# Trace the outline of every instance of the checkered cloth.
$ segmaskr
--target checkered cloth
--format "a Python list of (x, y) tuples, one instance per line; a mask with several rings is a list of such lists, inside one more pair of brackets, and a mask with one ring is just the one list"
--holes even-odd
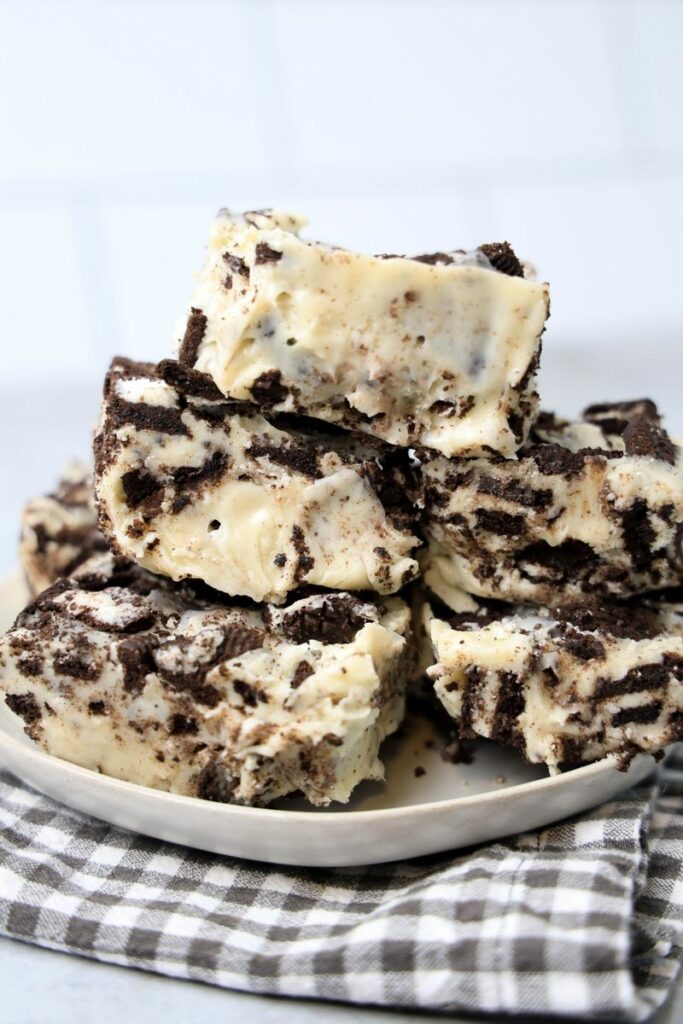
[(683, 751), (657, 779), (596, 810), (545, 830), (467, 852), (390, 865), (350, 870), (308, 870), (279, 868), (216, 857), (131, 834), (70, 811), (0, 774), (0, 930), (4, 935), (102, 960), (247, 991), (407, 1008), (514, 1013), (545, 1013), (575, 1017), (612, 1016), (623, 1021), (643, 1021), (663, 1002), (678, 969), (677, 955), (683, 941)]

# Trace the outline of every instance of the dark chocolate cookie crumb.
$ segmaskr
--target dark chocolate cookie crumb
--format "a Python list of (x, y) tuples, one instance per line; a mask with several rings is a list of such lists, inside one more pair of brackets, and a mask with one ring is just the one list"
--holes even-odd
[(216, 664), (220, 661), (233, 659), (249, 651), (258, 649), (262, 647), (265, 639), (265, 634), (263, 630), (249, 627), (240, 622), (226, 627), (224, 634), (224, 639), (215, 658), (213, 659), (212, 664)]
[(635, 569), (640, 570), (647, 569), (652, 560), (653, 546), (656, 540), (656, 533), (649, 518), (649, 508), (647, 502), (644, 498), (638, 497), (629, 508), (621, 513), (621, 523), (625, 549), (630, 555)]
[(177, 713), (171, 717), (169, 724), (169, 734), (174, 736), (181, 735), (196, 735), (198, 732), (198, 725), (196, 719)]
[(252, 384), (250, 390), (255, 402), (267, 409), (284, 402), (288, 398), (289, 390), (282, 382), (282, 374), (280, 370), (274, 369), (261, 373)]
[(631, 456), (638, 456), (651, 457), (674, 465), (676, 461), (676, 448), (667, 433), (653, 421), (643, 416), (639, 416), (628, 423), (623, 432), (623, 437), (626, 453)]
[(99, 663), (93, 656), (92, 650), (88, 649), (80, 650), (76, 649), (71, 651), (63, 651), (55, 653), (53, 660), (53, 666), (56, 673), (84, 681), (92, 681), (98, 678), (101, 669)]
[(33, 725), (41, 719), (42, 713), (39, 705), (34, 695), (29, 692), (22, 694), (6, 694), (5, 699), (7, 705), (14, 714), (22, 718), (27, 726)]
[(479, 529), (502, 536), (513, 537), (522, 537), (526, 532), (526, 520), (523, 514), (512, 514), (499, 510), (481, 508), (476, 510), (476, 524)]
[(266, 263), (279, 261), (282, 258), (283, 252), (272, 249), (266, 242), (261, 242), (256, 245), (255, 252), (256, 256), (255, 261), (256, 265), (266, 264)]
[(207, 460), (198, 467), (184, 466), (173, 471), (173, 480), (176, 486), (181, 489), (188, 489), (199, 492), (208, 486), (214, 485), (226, 473), (228, 466), (228, 457), (224, 452), (216, 451)]
[(127, 506), (132, 509), (136, 509), (144, 505), (149, 517), (158, 514), (161, 510), (164, 491), (163, 484), (146, 472), (137, 469), (128, 471), (122, 475), (121, 482)]
[(367, 615), (361, 602), (349, 594), (327, 594), (315, 605), (308, 604), (283, 614), (281, 628), (283, 635), (293, 643), (299, 644), (314, 640), (327, 644), (341, 644), (351, 642), (360, 628), (371, 620)]
[(597, 632), (606, 636), (624, 639), (642, 640), (656, 637), (661, 631), (658, 614), (655, 610), (636, 602), (630, 603), (584, 601), (567, 604), (555, 609), (553, 613), (561, 623), (565, 623), (585, 632)]
[[(454, 262), (452, 256), (446, 253), (440, 252), (429, 254), (424, 254), (411, 257), (412, 260), (433, 266), (438, 265), (449, 265)], [(393, 258), (387, 256), (383, 258)]]
[(560, 646), (576, 659), (581, 661), (600, 660), (604, 659), (606, 654), (604, 644), (596, 637), (590, 634), (583, 633), (575, 629), (571, 628), (563, 632), (559, 640)]
[(519, 746), (519, 731), (517, 721), (524, 710), (525, 699), (519, 677), (515, 673), (509, 672), (502, 672), (500, 679), (500, 687), (490, 735), (492, 739), (504, 745)]
[[(559, 545), (553, 546), (544, 541), (539, 541), (527, 546), (517, 556), (516, 561), (521, 572), (528, 576), (528, 571), (524, 567), (525, 563), (544, 569), (547, 578), (555, 583), (571, 579), (585, 579), (594, 570), (596, 563), (596, 554), (586, 542), (569, 538)], [(540, 579), (541, 574), (536, 571), (533, 576)]]
[(660, 425), (660, 418), (656, 404), (649, 399), (641, 399), (628, 401), (607, 403), (597, 403), (585, 408), (581, 418), (598, 426), (607, 434), (622, 435), (629, 422), (636, 418), (645, 417), (656, 425)]
[(222, 257), (231, 272), (227, 274), (224, 284), (228, 290), (232, 287), (233, 279), (233, 275), (238, 275), (243, 277), (247, 281), (250, 276), (250, 270), (244, 259), (237, 255), (227, 252)]
[(147, 430), (156, 433), (174, 435), (189, 436), (189, 432), (182, 420), (182, 409), (150, 405), (140, 402), (129, 402), (114, 396), (108, 407), (108, 417), (111, 427), (115, 428), (130, 423), (139, 431)]
[(622, 708), (615, 713), (612, 718), (612, 726), (619, 727), (628, 724), (647, 724), (655, 722), (658, 718), (661, 712), (662, 704), (658, 700), (647, 704), (634, 707)]
[(320, 456), (315, 444), (302, 441), (283, 441), (278, 444), (274, 444), (265, 439), (253, 443), (246, 451), (247, 455), (253, 458), (266, 458), (273, 463), (314, 479), (320, 479), (323, 475), (320, 466)]
[(201, 799), (225, 803), (229, 802), (238, 784), (238, 780), (229, 775), (224, 765), (216, 761), (208, 763), (199, 774), (197, 782), (197, 794)]
[(534, 461), (540, 473), (544, 475), (559, 475), (569, 479), (579, 475), (583, 470), (585, 464), (588, 459), (600, 457), (616, 458), (618, 454), (600, 449), (590, 449), (586, 448), (572, 451), (558, 444), (543, 444), (531, 449), (528, 454)]
[(205, 335), (207, 323), (207, 316), (199, 309), (192, 307), (183, 339), (180, 346), (178, 358), (180, 362), (192, 368), (196, 362), (199, 348)]
[(268, 702), (267, 695), (262, 691), (257, 689), (246, 681), (235, 678), (232, 682), (232, 686), (234, 690), (242, 700), (246, 707), (256, 707), (259, 702), (264, 703)]
[(665, 663), (653, 663), (639, 666), (631, 669), (620, 679), (605, 679), (599, 680), (595, 693), (595, 700), (600, 701), (627, 694), (645, 691), (662, 689), (668, 685), (671, 670)]
[(181, 394), (186, 396), (205, 399), (207, 401), (223, 401), (224, 397), (213, 381), (211, 377), (175, 360), (165, 359), (158, 364), (158, 373), (163, 380)]
[(488, 475), (483, 473), (477, 480), (476, 488), (478, 492), (496, 497), (528, 508), (541, 510), (546, 508), (552, 503), (553, 491), (547, 488), (535, 488), (513, 479), (506, 480)]
[(313, 674), (314, 670), (311, 664), (306, 660), (302, 660), (298, 665), (292, 678), (290, 684), (292, 689), (298, 689), (301, 685), (309, 676)]
[(297, 583), (301, 583), (309, 572), (313, 569), (315, 562), (305, 541), (305, 533), (299, 525), (295, 525), (292, 529), (291, 539), (295, 550), (297, 554), (297, 562), (294, 571), (294, 578)]
[(495, 270), (510, 276), (523, 277), (524, 273), (523, 267), (509, 243), (505, 241), (497, 243), (486, 243), (478, 246), (479, 250), (485, 255)]
[(133, 637), (122, 641), (117, 648), (118, 659), (123, 668), (124, 681), (123, 685), (125, 692), (135, 695), (142, 693), (147, 675), (156, 671), (156, 667), (153, 656), (156, 644), (150, 637)]

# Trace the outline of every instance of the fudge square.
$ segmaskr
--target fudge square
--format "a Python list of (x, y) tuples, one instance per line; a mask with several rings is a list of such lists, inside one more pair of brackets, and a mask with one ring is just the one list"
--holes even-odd
[(303, 585), (387, 593), (396, 591), (418, 574), (413, 529), (414, 510), (407, 496), (408, 457), (384, 444), (339, 431), (327, 436), (300, 419), (280, 426), (264, 418), (253, 404), (226, 400), (208, 377), (169, 360), (157, 367), (118, 359), (113, 364), (106, 382), (101, 424), (95, 443), (95, 479), (102, 529), (116, 550), (150, 570), (177, 579), (196, 578), (225, 593), (278, 603)]
[(535, 281), (507, 243), (491, 243), (469, 252), (437, 253), (409, 258), (391, 255), (367, 256), (299, 238), (304, 219), (282, 212), (260, 211), (238, 215), (224, 210), (218, 215), (211, 232), (206, 263), (201, 271), (189, 312), (178, 330), (178, 357), (184, 364), (210, 375), (223, 394), (278, 411), (302, 413), (376, 436), (398, 446), (426, 445), (448, 455), (476, 455), (490, 450), (512, 456), (525, 439), (538, 406), (535, 385), (541, 337), (549, 310), (548, 286)]
[(354, 595), (334, 592), (306, 596), (283, 608), (235, 603), (200, 588), (174, 584), (110, 554), (97, 556), (46, 590), (20, 614), (13, 628), (0, 641), (0, 688), (9, 709), (23, 720), (27, 734), (49, 753), (113, 777), (176, 793), (244, 804), (264, 804), (297, 790), (316, 806), (346, 800), (360, 780), (384, 778), (378, 751), (383, 738), (397, 728), (403, 715), (405, 683), (412, 660), (407, 640), (409, 608), (398, 598), (364, 600)]
[(683, 604), (668, 600), (617, 602), (601, 599), (548, 609), (483, 600), (450, 591), (448, 596), (456, 611), (428, 595), (422, 607), (421, 643), (431, 649), (432, 663), (426, 673), (461, 738), (485, 737), (518, 749), (529, 762), (546, 764), (552, 773), (612, 754), (623, 769), (638, 752), (659, 753), (670, 743), (683, 739)]
[(540, 604), (573, 601), (595, 593), (618, 598), (676, 585), (683, 581), (683, 455), (662, 427), (658, 412), (653, 402), (644, 400), (591, 406), (576, 423), (543, 413), (533, 428), (532, 437), (515, 461), (491, 457), (470, 460), (435, 457), (429, 452), (421, 452), (421, 503), (430, 548), (423, 565), (457, 588), (486, 597)]
[(88, 469), (80, 463), (73, 462), (66, 466), (54, 491), (31, 500), (25, 507), (22, 517), (19, 551), (20, 562), (31, 594), (35, 596), (62, 576), (67, 575), (95, 553), (106, 551), (108, 546), (97, 525), (97, 514), (94, 503), (91, 475)]

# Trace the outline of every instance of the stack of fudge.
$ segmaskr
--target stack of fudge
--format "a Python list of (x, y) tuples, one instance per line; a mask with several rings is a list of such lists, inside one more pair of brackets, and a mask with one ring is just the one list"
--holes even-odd
[(222, 210), (214, 225), (204, 266), (173, 357), (155, 365), (117, 357), (108, 372), (94, 450), (94, 488), (87, 469), (72, 468), (55, 493), (34, 501), (25, 511), (20, 552), (33, 599), (0, 643), (0, 683), (8, 707), (48, 752), (118, 778), (205, 799), (263, 805), (296, 791), (318, 806), (346, 800), (360, 780), (383, 778), (380, 745), (404, 720), (406, 689), (425, 682), (461, 739), (490, 738), (555, 772), (612, 754), (623, 768), (638, 751), (657, 753), (683, 736), (683, 564), (683, 456), (649, 400), (590, 406), (575, 423), (539, 411), (536, 378), (549, 302), (548, 290), (505, 242), (419, 256), (366, 256), (300, 239), (301, 218), (266, 210), (237, 215)]

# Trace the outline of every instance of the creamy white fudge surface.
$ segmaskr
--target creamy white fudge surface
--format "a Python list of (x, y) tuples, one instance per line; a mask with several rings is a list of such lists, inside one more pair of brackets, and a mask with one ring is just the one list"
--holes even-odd
[(284, 608), (244, 606), (165, 581), (109, 554), (85, 562), (70, 578), (57, 582), (29, 605), (0, 643), (0, 689), (10, 710), (23, 720), (27, 734), (49, 753), (116, 778), (180, 794), (243, 804), (263, 804), (298, 790), (314, 805), (347, 800), (360, 780), (384, 778), (378, 751), (382, 739), (397, 728), (403, 714), (405, 681), (410, 661), (406, 639), (410, 612), (399, 598), (366, 601), (347, 593), (328, 593), (305, 597)]
[(481, 458), (449, 460), (421, 452), (421, 503), (429, 545), (422, 568), (446, 585), (481, 596), (539, 604), (572, 601), (586, 594), (626, 597), (683, 582), (683, 454), (663, 430), (656, 407), (647, 400), (591, 406), (577, 422), (567, 422), (542, 413), (518, 459)]
[(178, 331), (178, 359), (211, 376), (224, 395), (280, 411), (299, 412), (366, 432), (398, 446), (425, 445), (448, 455), (474, 455), (490, 450), (512, 456), (526, 437), (537, 406), (535, 378), (540, 352), (540, 339), (548, 313), (548, 286), (524, 277), (525, 269), (507, 243), (486, 244), (471, 252), (438, 253), (415, 257), (363, 255), (299, 238), (305, 219), (275, 210), (237, 214), (224, 210), (216, 218), (189, 312)]
[(260, 601), (282, 602), (290, 592), (307, 583), (335, 589), (394, 592), (417, 575), (411, 506), (401, 465), (405, 455), (376, 442), (338, 432), (333, 436), (310, 431), (310, 421), (279, 426), (266, 420), (250, 403), (227, 402), (209, 378), (170, 360), (156, 367), (116, 359), (107, 378), (101, 425), (96, 440), (96, 488), (102, 528), (117, 550), (146, 568), (174, 579), (198, 578), (219, 591)]
[(592, 602), (551, 609), (482, 601), (450, 591), (451, 603), (459, 605), (457, 613), (429, 598), (424, 604), (422, 618), (422, 645), (431, 645), (432, 665), (426, 673), (462, 739), (484, 737), (518, 749), (529, 762), (547, 764), (552, 772), (613, 754), (624, 768), (637, 752), (659, 753), (670, 743), (683, 739), (683, 605), (666, 604)]
[(54, 491), (31, 500), (26, 506), (22, 516), (19, 557), (31, 594), (36, 595), (61, 577), (67, 575), (96, 552), (107, 550), (107, 544), (97, 525), (97, 513), (94, 506), (91, 475), (89, 469), (74, 461), (66, 466)]

